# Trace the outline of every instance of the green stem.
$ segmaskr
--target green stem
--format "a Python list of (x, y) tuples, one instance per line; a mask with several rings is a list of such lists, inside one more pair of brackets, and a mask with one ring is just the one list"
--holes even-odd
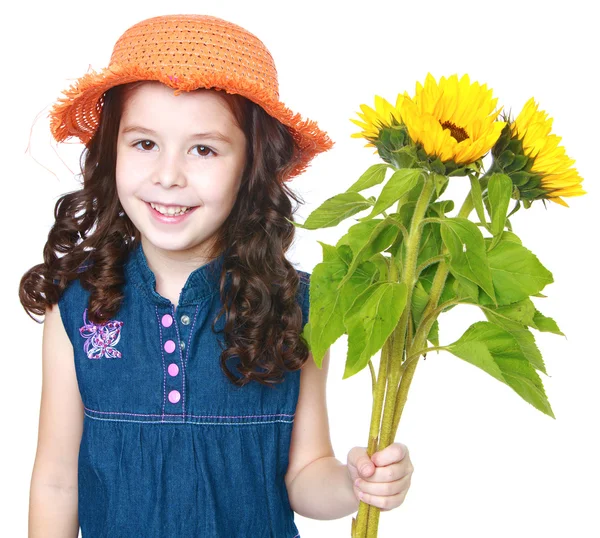
[[(437, 316), (429, 316), (437, 307), (440, 298), (444, 288), (449, 269), (448, 261), (445, 259), (438, 263), (437, 269), (432, 284), (429, 296), (429, 300), (421, 317), (422, 321), (412, 342), (410, 348), (407, 349), (407, 356), (415, 355), (415, 351), (425, 347), (428, 335)], [(396, 432), (399, 424), (412, 380), (419, 361), (414, 359), (405, 364), (400, 385), (398, 389), (398, 395), (396, 402), (394, 416), (393, 431)], [(474, 207), (470, 190), (462, 205), (457, 216), (465, 218), (470, 214)], [(445, 246), (442, 250), (442, 256), (448, 252)]]
[[(405, 308), (397, 326), (383, 347), (372, 412), (368, 451), (369, 457), (388, 446), (395, 437), (410, 387), (418, 362), (414, 359), (403, 364), (405, 352), (409, 358), (415, 354), (414, 350), (421, 350), (425, 345), (426, 339), (436, 318), (428, 315), (435, 310), (444, 287), (449, 268), (446, 257), (447, 249), (442, 250), (443, 259), (439, 261), (433, 282), (428, 303), (422, 315), (423, 320), (428, 319), (420, 331), (413, 339), (406, 335), (407, 327), (411, 327), (410, 323), (412, 294), (415, 281), (416, 265), (421, 236), (421, 224), (434, 188), (434, 184), (426, 175), (423, 189), (415, 207), (408, 238), (405, 244), (406, 252), (406, 261), (401, 280), (407, 285), (407, 298)], [(352, 538), (377, 538), (380, 509), (360, 502), (357, 518), (352, 520)], [(457, 216), (467, 218), (474, 207), (470, 191)], [(385, 404), (379, 439), (378, 430), (384, 394)], [(390, 274), (395, 282), (395, 263), (392, 259)], [(405, 342), (410, 339), (410, 346), (405, 351)], [(482, 191), (488, 181), (482, 181)]]
[(418, 279), (421, 272), (428, 266), (438, 262), (439, 261), (445, 260), (447, 256), (445, 255), (439, 255), (429, 259), (424, 262), (416, 269), (415, 274), (416, 279)]
[(460, 299), (452, 299), (443, 303), (433, 310), (428, 314), (421, 317), (420, 323), (417, 329), (417, 334), (415, 334), (415, 338), (419, 337), (423, 331), (423, 328), (432, 317), (435, 319), (449, 306), (456, 304), (474, 304), (467, 301)]
[[(379, 440), (372, 453), (369, 446), (368, 456), (372, 456), (375, 451), (380, 451), (389, 446), (395, 437), (394, 420), (396, 405), (396, 400), (402, 369), (407, 328), (411, 311), (410, 305), (415, 281), (416, 265), (420, 244), (422, 227), (419, 225), (425, 214), (435, 187), (434, 183), (429, 176), (425, 176), (423, 188), (415, 207), (411, 223), (408, 239), (405, 244), (406, 256), (402, 278), (402, 282), (406, 285), (407, 291), (406, 305), (396, 328), (386, 343), (385, 349), (387, 353), (382, 353), (382, 363), (385, 362), (385, 366), (380, 366), (380, 377), (388, 377), (382, 383), (379, 378), (371, 423), (370, 441), (377, 441), (377, 432), (379, 425), (380, 410), (385, 396), (385, 404), (381, 426)], [(377, 534), (380, 510), (374, 506), (361, 512), (360, 506), (356, 525), (357, 537), (376, 538)], [(367, 519), (366, 534), (361, 534), (364, 528), (363, 518), (365, 514)], [(385, 393), (378, 388), (387, 385)], [(382, 371), (388, 375), (381, 376)]]
[(415, 352), (411, 353), (411, 355), (407, 357), (406, 361), (403, 365), (403, 367), (407, 367), (409, 363), (420, 355), (424, 355), (433, 351), (446, 350), (449, 348), (446, 346), (432, 346), (430, 347), (423, 348)]
[[(388, 375), (392, 341), (388, 339), (383, 346), (377, 379), (373, 391), (373, 399), (371, 419), (367, 451), (370, 458), (377, 450), (378, 443), (382, 409)], [(356, 519), (353, 519), (352, 530), (352, 534), (353, 538), (361, 538), (367, 536), (370, 511), (375, 508), (366, 503), (360, 502)], [(392, 261), (389, 267), (388, 279), (395, 282), (397, 278), (396, 264)]]

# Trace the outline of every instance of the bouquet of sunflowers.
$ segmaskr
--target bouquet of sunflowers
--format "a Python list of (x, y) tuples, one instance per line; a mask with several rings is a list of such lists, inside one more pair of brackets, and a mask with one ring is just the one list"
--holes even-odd
[[(582, 180), (555, 134), (551, 134), (552, 122), (531, 98), (515, 120), (501, 111), (487, 86), (456, 75), (436, 81), (429, 73), (424, 84), (417, 83), (414, 97), (400, 93), (394, 105), (376, 95), (374, 109), (361, 104), (360, 120), (351, 119), (362, 131), (351, 136), (365, 138), (383, 162), (369, 167), (346, 191), (328, 199), (297, 226), (312, 230), (336, 225), (355, 214), (369, 210), (334, 246), (321, 242), (324, 260), (312, 270), (310, 289), (311, 317), (303, 332), (319, 368), (327, 349), (343, 334), (349, 335), (344, 380), (368, 366), (372, 377), (373, 402), (368, 445), (369, 456), (393, 443), (419, 358), (431, 351), (445, 350), (484, 371), (506, 385), (541, 412), (555, 418), (537, 371), (547, 373), (531, 329), (563, 335), (555, 321), (539, 312), (530, 297), (543, 298), (542, 289), (553, 281), (552, 274), (514, 233), (510, 219), (522, 205), (528, 209), (536, 200), (549, 201), (568, 207), (563, 198), (583, 195)], [(439, 344), (439, 316), (461, 304), (475, 305), (488, 320), (476, 322), (455, 342)], [(376, 537), (380, 510), (361, 501), (357, 518), (352, 520), (352, 538)], [(446, 216), (454, 209), (454, 200), (441, 198), (450, 181), (464, 181), (467, 177), (471, 188), (455, 217)], [(364, 197), (362, 191), (383, 183), (379, 196)], [(381, 349), (381, 358), (377, 375), (370, 359)], [(491, 165), (484, 171), (483, 158), (491, 152)], [(474, 221), (468, 218), (475, 209)]]

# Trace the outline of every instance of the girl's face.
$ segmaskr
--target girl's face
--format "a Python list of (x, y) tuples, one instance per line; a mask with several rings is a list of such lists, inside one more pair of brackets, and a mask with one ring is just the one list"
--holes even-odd
[(225, 101), (217, 91), (183, 92), (175, 97), (172, 89), (158, 82), (147, 82), (137, 87), (126, 101), (120, 123), (117, 144), (116, 181), (118, 196), (124, 210), (139, 231), (144, 244), (171, 256), (179, 254), (200, 259), (208, 257), (216, 232), (229, 215), (237, 196), (245, 164), (246, 138)]

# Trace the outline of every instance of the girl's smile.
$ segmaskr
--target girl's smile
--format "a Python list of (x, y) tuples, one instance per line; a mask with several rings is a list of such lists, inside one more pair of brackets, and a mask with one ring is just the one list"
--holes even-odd
[(154, 218), (160, 222), (168, 224), (176, 224), (181, 222), (184, 220), (200, 206), (191, 207), (181, 206), (168, 206), (157, 204), (151, 202), (147, 203), (150, 212)]

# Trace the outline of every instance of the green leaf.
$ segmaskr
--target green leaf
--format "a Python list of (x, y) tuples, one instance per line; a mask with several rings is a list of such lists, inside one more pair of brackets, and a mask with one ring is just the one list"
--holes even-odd
[(483, 309), (485, 315), (489, 321), (501, 327), (508, 332), (512, 334), (524, 355), (533, 367), (547, 375), (543, 359), (540, 352), (535, 343), (534, 335), (526, 328), (533, 315), (533, 303), (529, 300), (525, 300), (514, 304), (501, 307), (497, 309)]
[(445, 347), (456, 356), (480, 368), (493, 377), (509, 386), (526, 401), (545, 414), (555, 418), (545, 393), (542, 382), (535, 370), (527, 359), (514, 336), (503, 328), (489, 322), (477, 322), (468, 328), (466, 332), (455, 342)]
[(422, 317), (423, 312), (429, 300), (429, 293), (424, 289), (422, 281), (418, 281), (416, 285), (414, 286), (411, 298), (411, 312), (413, 321), (413, 325), (416, 327), (420, 324)]
[(374, 280), (379, 281), (389, 280), (388, 279), (389, 268), (391, 263), (391, 258), (387, 257), (382, 253), (378, 253), (369, 259), (370, 262), (374, 264), (377, 268), (379, 273), (377, 278)]
[[(350, 266), (353, 258), (353, 254), (351, 249), (349, 245), (337, 244), (336, 249), (337, 255), (345, 262), (347, 266)], [(324, 256), (324, 261), (330, 261), (325, 258)]]
[(361, 228), (350, 234), (350, 239), (353, 243), (352, 249), (355, 254), (354, 258), (348, 272), (342, 280), (340, 286), (344, 285), (361, 263), (369, 259), (376, 254), (383, 251), (393, 244), (398, 234), (401, 233), (397, 220), (390, 216), (379, 221), (369, 235), (365, 230)]
[[(539, 292), (548, 284), (553, 282), (552, 273), (545, 268), (534, 254), (522, 245), (511, 240), (507, 241), (503, 238), (495, 248), (487, 252), (487, 258), (491, 272), (495, 293), (495, 299), (498, 306), (511, 304), (524, 299)], [(479, 304), (489, 305), (492, 301), (480, 293)], [(487, 237), (486, 242), (491, 241)]]
[[(521, 240), (515, 233), (508, 231), (505, 230), (502, 235), (502, 241), (508, 241), (516, 243), (520, 245), (522, 245), (522, 241)], [(486, 238), (486, 241), (489, 241), (489, 238)]]
[(469, 175), (471, 186), (470, 195), (478, 217), (480, 222), (486, 226), (487, 222), (486, 216), (484, 210), (481, 187), (480, 180), (476, 177)]
[(353, 255), (353, 259), (357, 255), (364, 246), (366, 242), (373, 232), (385, 219), (373, 219), (368, 221), (360, 222), (349, 227), (347, 232), (338, 240), (337, 245), (346, 244), (351, 248)]
[(463, 277), (480, 286), (490, 298), (495, 298), (495, 294), (485, 248), (484, 238), (477, 226), (467, 219), (458, 217), (440, 220), (442, 240), (448, 249), (451, 256), (450, 264), (450, 270), (456, 278)]
[(335, 247), (328, 247), (328, 253), (329, 259), (316, 265), (311, 274), (309, 294), (310, 306), (310, 325), (308, 342), (316, 364), (320, 367), (324, 356), (329, 347), (341, 336), (345, 333), (344, 316), (358, 295), (366, 289), (377, 275), (378, 271), (377, 266), (369, 261), (362, 264), (355, 270), (352, 276), (339, 290), (338, 285), (346, 274), (348, 267), (346, 261), (339, 256), (335, 256), (336, 251)]
[(419, 177), (423, 172), (418, 169), (400, 169), (395, 172), (385, 184), (370, 214), (360, 219), (361, 222), (371, 219), (380, 214), (406, 194), (416, 185)]
[(427, 337), (427, 340), (431, 342), (434, 346), (438, 347), (440, 346), (439, 341), (439, 323), (437, 318), (432, 325), (429, 333)]
[(480, 289), (477, 284), (468, 279), (463, 277), (458, 274), (454, 275), (455, 280), (454, 289), (456, 296), (461, 299), (470, 299), (473, 303), (477, 303), (479, 298), (480, 293)]
[(328, 199), (311, 213), (303, 224), (298, 226), (302, 228), (311, 230), (335, 226), (345, 219), (353, 215), (371, 207), (373, 205), (361, 195), (357, 193), (350, 192), (346, 192), (334, 196)]
[(493, 311), (494, 317), (498, 319), (501, 318), (511, 321), (515, 321), (523, 325), (532, 326), (535, 307), (529, 297), (524, 299), (507, 305), (503, 305), (496, 308), (492, 307), (487, 307), (482, 309), (487, 316), (489, 311)]
[[(446, 278), (446, 280), (438, 304), (440, 305), (448, 301), (458, 299), (458, 296), (454, 288), (455, 288), (456, 279), (450, 272)], [(443, 311), (448, 311), (457, 305), (451, 305)], [(431, 290), (428, 288), (428, 292)]]
[[(321, 241), (317, 240), (317, 242), (321, 245), (322, 249), (323, 261), (326, 262), (336, 262), (340, 260), (344, 260), (344, 256), (348, 254), (343, 254), (344, 249), (333, 246), (325, 243)], [(350, 252), (350, 262), (352, 257)]]
[(357, 297), (344, 317), (344, 322), (348, 335), (348, 352), (343, 379), (350, 377), (365, 368), (372, 356), (380, 350), (397, 325), (406, 305), (407, 289), (405, 283), (391, 282), (377, 282), (370, 286)]
[(507, 212), (512, 192), (513, 186), (511, 179), (507, 176), (503, 174), (493, 174), (488, 183), (488, 197), (492, 211), (491, 216), (492, 220), (491, 225), (491, 232), (493, 236), (493, 240), (489, 248), (490, 250), (496, 247), (502, 236), (505, 225)]
[(426, 211), (426, 217), (436, 217), (445, 218), (445, 214), (451, 212), (454, 208), (454, 200), (443, 200), (431, 203)]
[(349, 187), (346, 192), (358, 192), (379, 184), (383, 182), (387, 170), (389, 166), (388, 164), (375, 164), (367, 169), (354, 184)]
[(540, 331), (545, 332), (549, 332), (567, 337), (559, 328), (555, 321), (551, 318), (547, 317), (542, 314), (536, 309), (533, 318), (534, 323), (533, 327)]
[(423, 227), (417, 260), (417, 266), (439, 255), (442, 249), (442, 241), (440, 231), (440, 223), (430, 222)]

